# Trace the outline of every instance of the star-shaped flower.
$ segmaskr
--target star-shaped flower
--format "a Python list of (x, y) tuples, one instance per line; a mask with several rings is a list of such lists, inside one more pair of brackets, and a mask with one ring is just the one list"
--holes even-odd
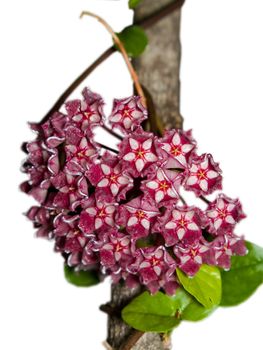
[(102, 160), (101, 163), (91, 165), (87, 175), (92, 185), (97, 186), (97, 193), (100, 198), (104, 198), (109, 201), (117, 197), (117, 200), (124, 199), (127, 191), (132, 188), (133, 180), (131, 176), (125, 172), (121, 171), (121, 167), (117, 158), (116, 161), (107, 162)]
[(116, 205), (109, 203), (105, 203), (98, 200), (96, 201), (94, 195), (84, 202), (84, 209), (80, 215), (80, 221), (79, 225), (83, 232), (87, 235), (94, 234), (95, 229), (97, 231), (104, 232), (102, 231), (111, 228), (109, 227), (114, 227), (114, 216), (116, 209)]
[(206, 223), (205, 215), (198, 208), (192, 207), (175, 207), (175, 209), (167, 210), (164, 216), (159, 219), (160, 225), (160, 233), (164, 236), (165, 242), (167, 246), (171, 246), (181, 241), (187, 244), (192, 244), (200, 239), (202, 233), (202, 229)]
[(130, 136), (125, 138), (120, 145), (120, 157), (124, 167), (124, 169), (128, 170), (133, 176), (137, 177), (142, 175), (145, 171), (150, 166), (155, 163), (158, 159), (155, 148), (155, 139), (153, 135), (154, 134), (143, 132), (140, 129), (138, 132), (134, 133)]
[(54, 202), (54, 206), (58, 208), (68, 209), (75, 210), (78, 205), (80, 205), (82, 199), (88, 197), (88, 186), (86, 178), (83, 176), (74, 176), (67, 174), (61, 172), (56, 176), (51, 179), (52, 183), (55, 188), (58, 189), (58, 193), (55, 195)]
[(101, 246), (99, 250), (101, 260), (101, 264), (106, 268), (110, 268), (115, 271), (121, 268), (126, 266), (129, 261), (130, 263), (133, 258), (131, 252), (130, 240), (130, 236), (126, 235), (115, 230), (111, 230), (106, 236), (106, 240)]
[(174, 163), (174, 167), (183, 168), (187, 166), (189, 159), (191, 155), (195, 149), (195, 142), (191, 135), (191, 131), (185, 132), (181, 130), (170, 130), (165, 132), (164, 137), (158, 141), (163, 152), (161, 153), (165, 158), (169, 157)]
[(138, 126), (140, 125), (143, 120), (147, 119), (147, 112), (146, 108), (142, 105), (140, 96), (133, 96), (128, 98), (122, 99), (115, 99), (113, 105), (113, 109), (109, 119), (110, 122), (113, 127), (116, 127), (126, 134), (134, 130)]
[(237, 255), (241, 256), (246, 255), (247, 251), (247, 250), (244, 239), (235, 235), (230, 232), (230, 233), (220, 236), (213, 241), (213, 245), (215, 253), (215, 257), (217, 265), (227, 270), (229, 270), (231, 266), (231, 256), (233, 255)]
[(129, 267), (132, 273), (136, 272), (139, 274), (142, 285), (143, 283), (148, 288), (151, 293), (156, 293), (160, 288), (164, 288), (169, 294), (174, 294), (175, 289), (177, 288), (177, 284), (175, 281), (174, 273), (176, 268), (176, 263), (162, 245), (158, 247), (154, 247), (144, 248), (136, 251), (137, 258), (134, 264)]
[(186, 274), (190, 276), (194, 276), (198, 271), (203, 263), (207, 263), (208, 258), (210, 249), (207, 245), (204, 245), (198, 242), (197, 243), (191, 246), (187, 245), (178, 245), (174, 247), (174, 253), (180, 260), (179, 266), (181, 270), (185, 272)]
[(151, 179), (148, 179), (142, 182), (142, 188), (143, 192), (148, 193), (151, 197), (158, 205), (162, 205), (170, 201), (174, 203), (178, 200), (179, 196), (179, 187), (182, 181), (182, 178), (179, 172), (168, 170), (162, 167), (160, 167), (154, 174)]
[(155, 222), (155, 217), (159, 215), (159, 209), (145, 197), (138, 197), (125, 204), (120, 206), (118, 213), (118, 217), (117, 222), (119, 225), (124, 226), (129, 233), (136, 239), (148, 235), (151, 225)]
[(238, 199), (232, 199), (228, 197), (223, 194), (220, 194), (215, 201), (209, 204), (206, 214), (209, 219), (209, 232), (217, 235), (225, 233), (228, 230), (233, 230), (236, 224), (242, 219), (246, 217), (242, 209), (242, 205)]
[(65, 169), (69, 174), (74, 175), (80, 175), (88, 169), (88, 165), (92, 163), (97, 156), (98, 155), (98, 151), (94, 145), (86, 138), (88, 137), (82, 137), (77, 145), (71, 144), (65, 146), (66, 158), (66, 165)]
[(104, 114), (102, 109), (104, 104), (103, 100), (100, 95), (97, 94), (86, 88), (82, 92), (84, 99), (82, 100), (76, 100), (68, 102), (65, 105), (68, 115), (68, 116), (76, 126), (78, 126), (81, 130), (85, 132), (89, 130), (95, 126), (101, 124)]
[(192, 164), (187, 171), (185, 177), (184, 186), (186, 190), (193, 191), (198, 196), (203, 195), (207, 195), (217, 190), (222, 188), (222, 180), (221, 171), (217, 163), (214, 162), (212, 155), (208, 154), (203, 154), (203, 155), (192, 160)]

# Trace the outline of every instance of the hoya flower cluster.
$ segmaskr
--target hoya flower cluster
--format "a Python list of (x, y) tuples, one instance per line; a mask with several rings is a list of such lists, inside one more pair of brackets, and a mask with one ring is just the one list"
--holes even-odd
[(34, 197), (39, 204), (30, 209), (27, 215), (37, 228), (37, 236), (53, 239), (55, 243), (55, 250), (63, 254), (68, 265), (84, 270), (97, 269), (102, 275), (111, 275), (114, 282), (124, 279), (130, 287), (139, 283), (145, 286), (153, 293), (163, 288), (168, 294), (173, 294), (179, 283), (175, 273), (178, 267), (190, 276), (196, 274), (202, 264), (217, 265), (226, 269), (230, 268), (230, 258), (233, 254), (244, 255), (246, 251), (243, 238), (234, 233), (235, 226), (244, 216), (239, 200), (229, 198), (223, 194), (219, 194), (214, 201), (208, 203), (206, 210), (186, 204), (180, 193), (181, 188), (193, 192), (198, 197), (203, 197), (217, 190), (221, 190), (222, 179), (221, 170), (210, 154), (198, 155), (196, 143), (189, 131), (175, 130), (167, 130), (161, 138), (143, 130), (141, 123), (147, 119), (147, 111), (138, 96), (114, 101), (112, 112), (107, 121), (113, 129), (117, 128), (123, 136), (115, 153), (108, 146), (96, 143), (94, 139), (94, 128), (106, 128), (102, 97), (84, 88), (82, 100), (76, 100), (65, 103), (65, 113), (57, 112), (41, 124), (31, 124), (31, 128), (37, 133), (36, 140), (26, 143), (27, 158), (23, 166), (24, 171), (28, 174), (29, 180), (21, 185), (22, 190)]

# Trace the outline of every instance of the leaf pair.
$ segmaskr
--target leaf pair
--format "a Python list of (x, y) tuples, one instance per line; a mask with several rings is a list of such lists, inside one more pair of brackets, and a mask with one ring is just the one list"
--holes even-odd
[(249, 242), (246, 242), (248, 252), (246, 256), (236, 256), (232, 257), (232, 263), (230, 271), (220, 271), (215, 267), (203, 265), (199, 271), (194, 277), (190, 278), (184, 274), (181, 270), (177, 269), (177, 276), (183, 288), (178, 289), (175, 295), (171, 297), (159, 292), (154, 295), (145, 292), (135, 299), (127, 306), (123, 309), (122, 314), (124, 321), (134, 328), (143, 331), (167, 332), (178, 326), (181, 320), (198, 321), (203, 319), (208, 316), (219, 306), (233, 306), (241, 303), (251, 296), (254, 292), (263, 282), (263, 249)]
[(145, 292), (136, 298), (127, 306), (123, 309), (122, 314), (124, 321), (136, 329), (142, 331), (167, 332), (178, 326), (181, 320), (197, 321), (202, 319), (209, 315), (219, 305), (221, 298), (221, 277), (218, 268), (203, 265), (198, 273), (191, 279), (178, 269), (177, 274), (182, 286), (186, 289), (180, 288), (174, 296), (169, 296), (159, 292), (151, 296), (149, 292)]

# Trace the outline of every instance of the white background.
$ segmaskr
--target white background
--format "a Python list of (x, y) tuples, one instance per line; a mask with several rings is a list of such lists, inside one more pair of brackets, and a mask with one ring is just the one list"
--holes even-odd
[[(99, 54), (111, 44), (111, 38), (97, 22), (89, 18), (80, 21), (78, 17), (81, 10), (88, 9), (101, 14), (118, 32), (132, 20), (132, 12), (127, 9), (127, 1), (93, 0), (47, 0), (43, 1), (23, 0), (1, 1), (0, 15), (1, 51), (0, 57), (1, 111), (0, 141), (1, 145), (1, 232), (0, 317), (1, 325), (0, 348), (4, 350), (88, 349), (99, 350), (106, 335), (106, 316), (97, 309), (99, 305), (109, 300), (109, 281), (90, 289), (79, 289), (67, 284), (63, 276), (61, 256), (53, 254), (51, 243), (34, 239), (31, 224), (21, 215), (33, 202), (18, 191), (18, 184), (25, 178), (19, 171), (19, 166), (24, 156), (19, 149), (21, 142), (33, 138), (25, 122), (40, 120), (59, 95), (83, 69), (87, 67)], [(232, 197), (239, 196), (249, 217), (238, 226), (238, 233), (245, 234), (248, 239), (263, 246), (262, 217), (262, 199), (263, 195), (262, 178), (262, 131), (263, 105), (262, 101), (263, 69), (263, 4), (261, 0), (187, 0), (183, 10), (182, 23), (182, 40), (183, 50), (181, 76), (182, 84), (181, 110), (185, 120), (185, 128), (193, 128), (195, 137), (199, 142), (200, 152), (211, 152), (224, 170), (224, 187), (227, 194)], [(236, 348), (240, 350), (262, 348), (262, 305), (263, 289), (261, 288), (250, 300), (237, 308), (221, 309), (205, 321), (196, 324), (184, 323), (173, 334), (174, 348), (213, 350)], [(119, 54), (115, 54), (89, 77), (86, 84), (105, 97), (109, 111), (113, 97), (127, 97), (131, 92), (131, 86), (126, 68)]]

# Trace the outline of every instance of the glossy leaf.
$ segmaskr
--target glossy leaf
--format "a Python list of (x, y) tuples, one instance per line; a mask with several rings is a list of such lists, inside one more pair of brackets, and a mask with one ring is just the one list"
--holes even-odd
[(128, 4), (130, 9), (134, 9), (141, 1), (142, 0), (129, 0)]
[(176, 291), (176, 292), (175, 296), (170, 297), (173, 299), (174, 303), (174, 307), (176, 308), (178, 317), (179, 317), (183, 320), (192, 321), (198, 321), (203, 319), (210, 315), (217, 307), (213, 307), (212, 309), (208, 309), (201, 305), (198, 301), (182, 288), (181, 288)]
[(221, 300), (221, 277), (219, 269), (213, 266), (202, 265), (200, 269), (196, 275), (192, 277), (188, 277), (185, 273), (178, 269), (177, 270), (177, 274), (179, 279), (185, 290), (195, 297), (204, 307), (209, 309), (219, 304)]
[(144, 31), (141, 27), (134, 25), (124, 28), (121, 33), (116, 33), (123, 44), (127, 52), (130, 57), (136, 57), (142, 54), (146, 47), (148, 43), (148, 39)]
[(263, 248), (249, 242), (246, 242), (248, 250), (248, 254), (245, 256), (232, 256), (232, 263), (230, 271), (221, 271), (222, 279), (222, 297), (221, 306), (233, 306), (239, 304), (244, 301), (252, 295), (255, 291), (263, 282)]
[(64, 272), (66, 280), (70, 283), (76, 286), (81, 287), (87, 287), (95, 285), (99, 283), (100, 281), (97, 272), (93, 270), (87, 271), (77, 271), (72, 267), (65, 265), (64, 268)]
[(206, 308), (197, 301), (193, 299), (189, 304), (183, 311), (181, 315), (181, 319), (183, 320), (192, 321), (198, 321), (202, 320), (207, 317), (216, 310), (217, 307), (209, 308), (211, 309)]
[(179, 324), (180, 320), (176, 316), (176, 305), (173, 299), (166, 295), (158, 291), (155, 295), (151, 295), (149, 292), (145, 292), (140, 295), (131, 301), (122, 311), (122, 317), (125, 322), (134, 328), (141, 331), (150, 332), (166, 332), (171, 330)]

